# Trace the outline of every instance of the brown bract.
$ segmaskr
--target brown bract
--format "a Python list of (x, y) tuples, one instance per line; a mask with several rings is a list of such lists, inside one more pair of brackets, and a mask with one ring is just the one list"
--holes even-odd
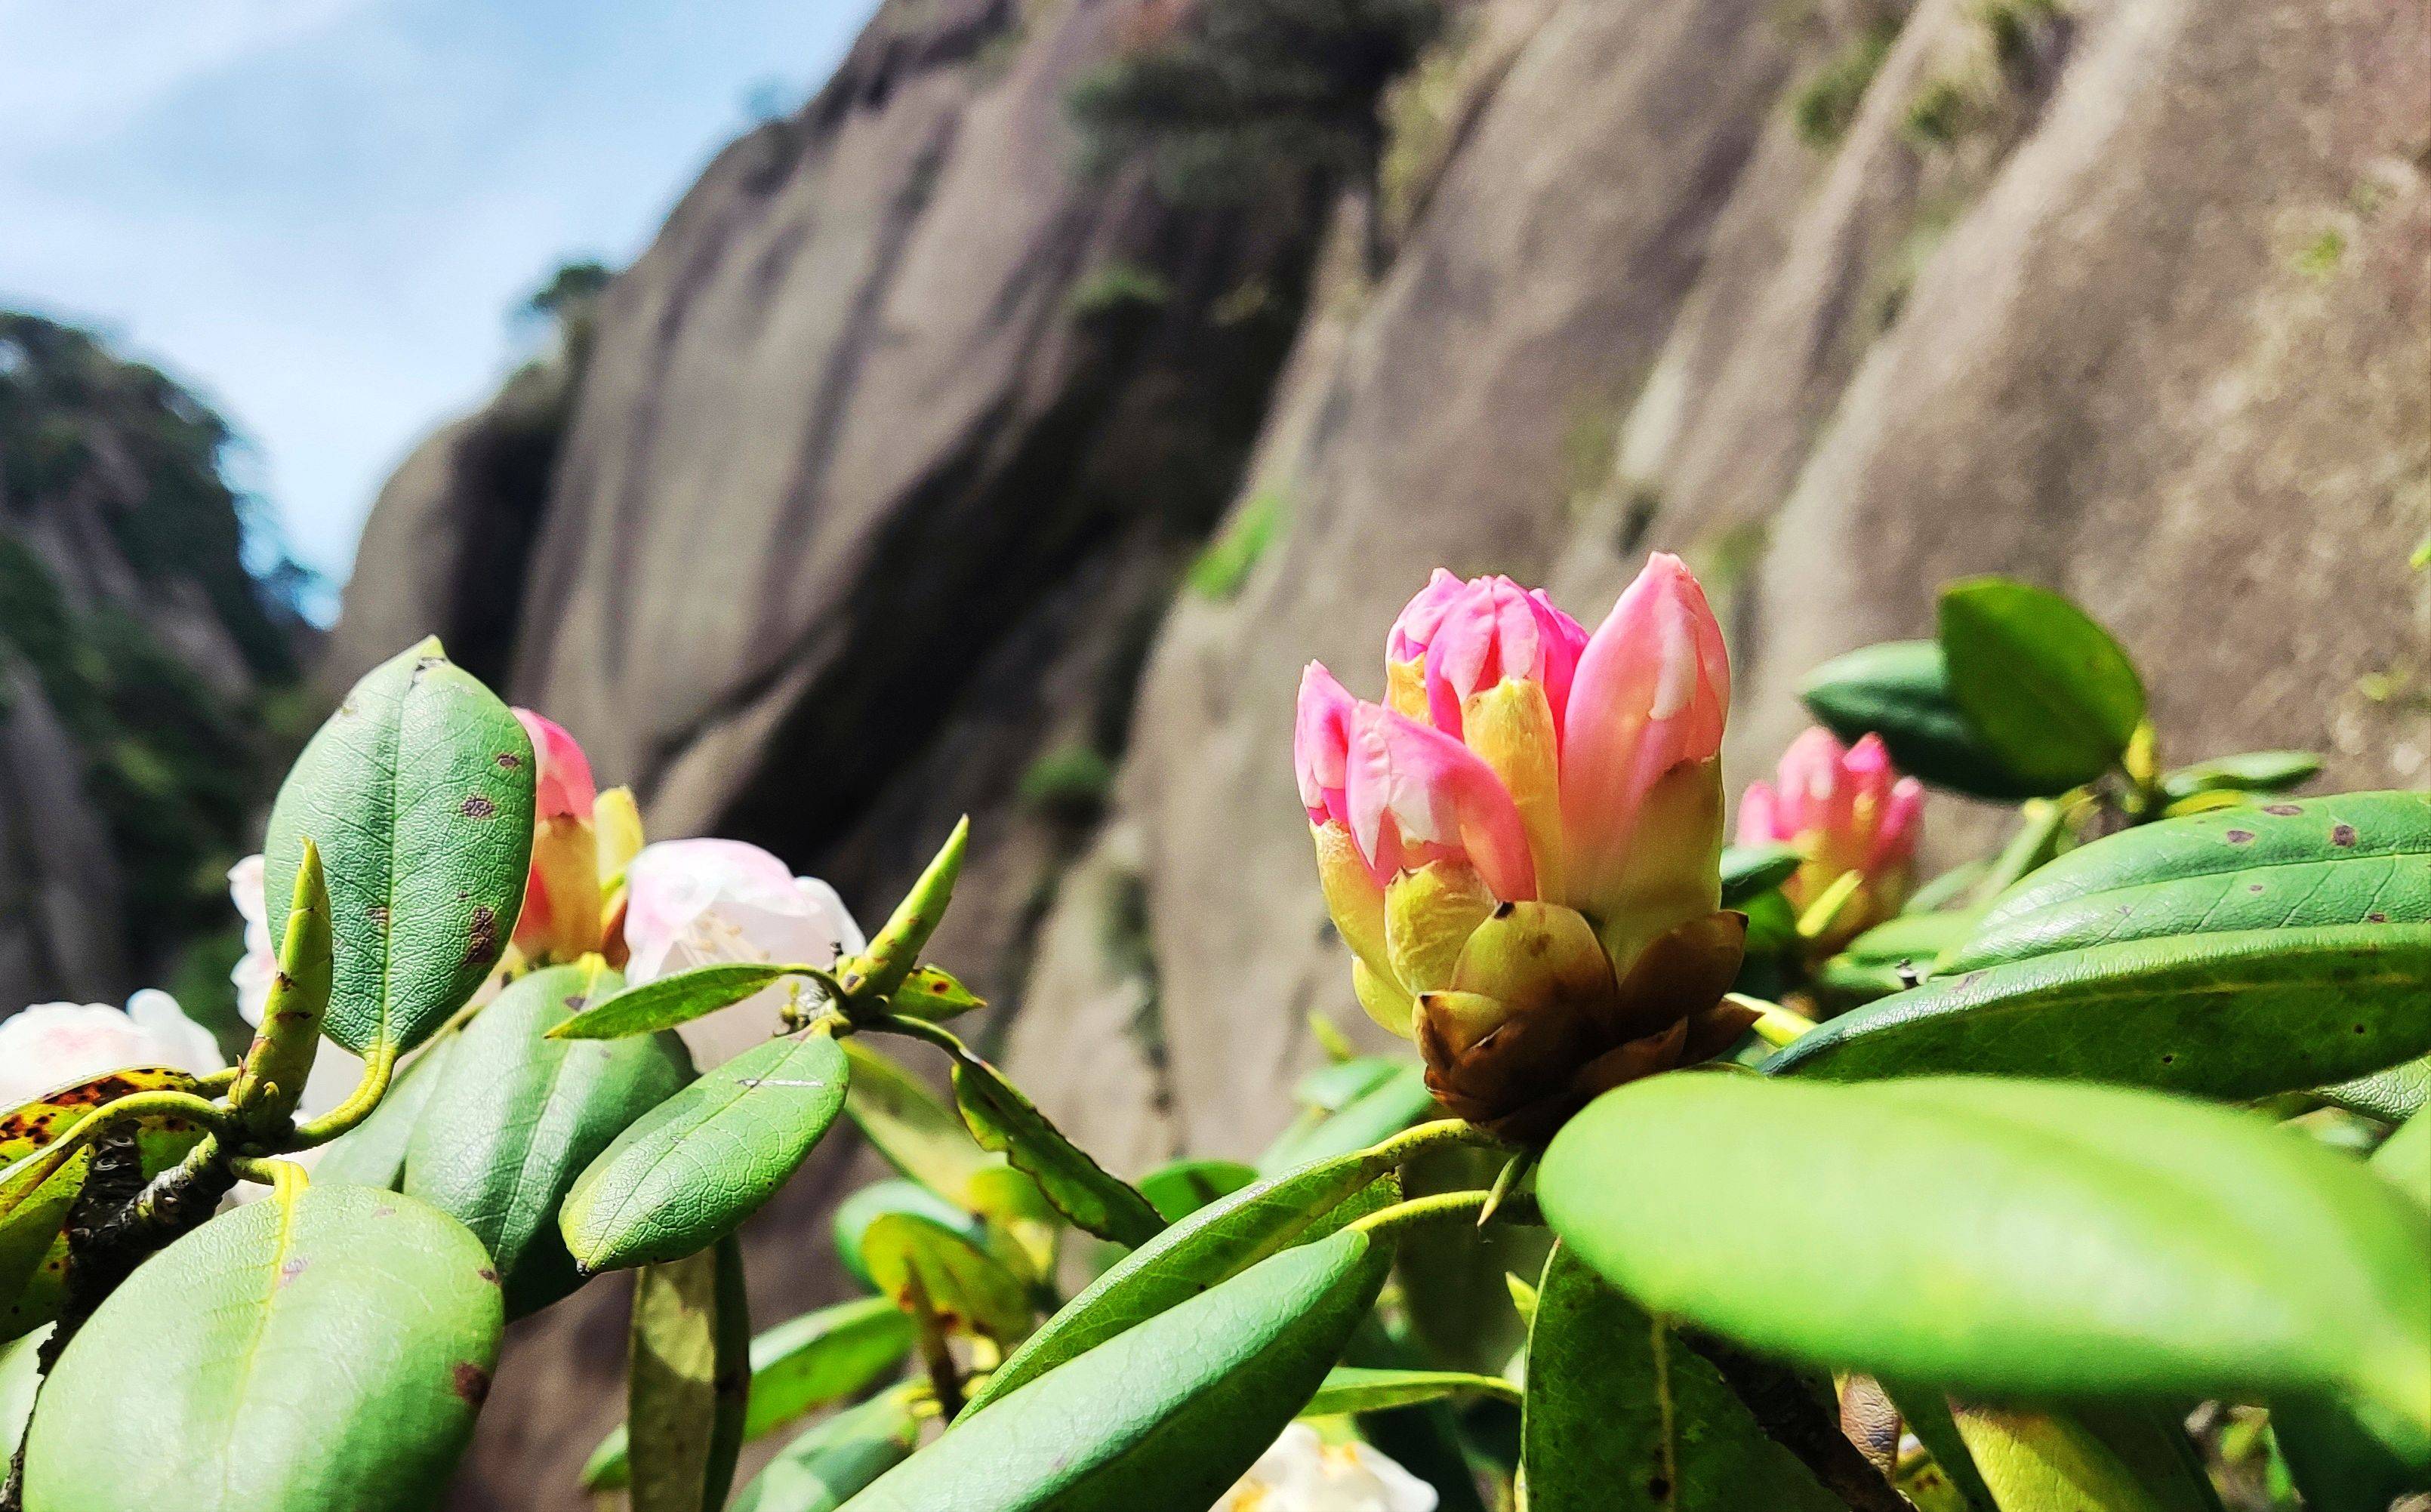
[(1746, 916), (1726, 910), (1682, 924), (1651, 943), (1618, 983), (1594, 983), (1568, 959), (1560, 968), (1499, 983), (1500, 1014), (1462, 982), (1450, 991), (1421, 995), (1416, 1025), (1429, 1088), (1447, 1110), (1508, 1141), (1541, 1145), (1584, 1104), (1606, 1090), (1646, 1076), (1711, 1059), (1735, 1044), (1755, 1017), (1752, 1010), (1722, 1000), (1744, 955)]

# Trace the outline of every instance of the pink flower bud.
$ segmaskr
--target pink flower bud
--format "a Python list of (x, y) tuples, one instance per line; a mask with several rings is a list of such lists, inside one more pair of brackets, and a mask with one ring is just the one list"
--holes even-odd
[(555, 722), (528, 709), (516, 708), (512, 711), (531, 740), (536, 758), (535, 789), (535, 817), (541, 819), (570, 817), (590, 820), (597, 795), (587, 755), (569, 731)]
[(1805, 863), (1786, 889), (1794, 901), (1808, 901), (1843, 874), (1853, 870), (1865, 878), (1868, 906), (1848, 913), (1852, 927), (1877, 920), (1903, 901), (1915, 853), (1923, 792), (1917, 780), (1898, 775), (1880, 738), (1869, 733), (1847, 748), (1827, 730), (1814, 728), (1802, 734), (1782, 756), (1773, 783), (1752, 782), (1742, 798), (1738, 829), (1740, 844), (1791, 844), (1804, 855)]
[(1511, 901), (1534, 898), (1534, 868), (1519, 810), (1490, 766), (1455, 738), (1375, 704), (1356, 704), (1350, 715), (1346, 793), (1351, 831), (1365, 857), (1385, 876), (1436, 860), (1467, 860), (1496, 897)]
[(1301, 799), (1312, 825), (1332, 821), (1347, 823), (1348, 811), (1345, 798), (1350, 721), (1355, 700), (1321, 663), (1312, 662), (1305, 667), (1299, 689), (1295, 729), (1294, 756)]
[(1450, 606), (1467, 591), (1468, 584), (1443, 567), (1435, 568), (1427, 585), (1407, 603), (1392, 626), (1387, 642), (1387, 664), (1423, 663), (1434, 636)]
[(1527, 591), (1506, 577), (1478, 578), (1446, 600), (1425, 653), (1425, 680), (1430, 718), (1437, 729), (1458, 736), (1463, 731), (1463, 706), (1468, 698), (1507, 680), (1534, 681), (1543, 687), (1557, 728), (1567, 709), (1577, 662), (1588, 637), (1581, 625), (1552, 605), (1541, 591)]
[[(1563, 722), (1561, 779), (1568, 891), (1574, 905), (1595, 917), (1613, 898), (1642, 890), (1631, 877), (1641, 810), (1657, 783), (1680, 766), (1714, 760), (1720, 747), (1730, 694), (1729, 667), (1721, 631), (1696, 580), (1679, 557), (1656, 552), (1587, 643), (1578, 661)], [(1668, 845), (1654, 848), (1674, 855), (1695, 852), (1699, 848)]]

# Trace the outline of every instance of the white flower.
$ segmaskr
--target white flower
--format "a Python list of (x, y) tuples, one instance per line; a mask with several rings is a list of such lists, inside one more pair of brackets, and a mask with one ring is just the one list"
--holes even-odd
[(155, 988), (134, 993), (125, 1010), (102, 1004), (46, 1003), (31, 1006), (0, 1022), (0, 1113), (14, 1108), (49, 1091), (114, 1071), (141, 1067), (165, 1067), (203, 1075), (226, 1067), (210, 1033), (187, 1018), (174, 998)]
[[(231, 899), (244, 920), (246, 954), (230, 972), (240, 1014), (247, 1023), (259, 1028), (277, 967), (267, 921), (263, 856), (255, 853), (241, 860), (227, 872)], [(298, 1118), (310, 1118), (327, 1112), (346, 1100), (358, 1087), (364, 1071), (362, 1060), (324, 1037), (296, 1110)]]
[[(624, 932), (629, 953), (626, 979), (636, 986), (702, 964), (741, 961), (829, 965), (841, 956), (865, 949), (865, 937), (832, 888), (815, 878), (796, 878), (781, 860), (758, 847), (731, 840), (696, 839), (654, 843), (642, 848), (626, 870), (628, 897)], [(780, 983), (728, 1010), (681, 1025), (679, 1031), (702, 1069), (721, 1063), (776, 1033), (792, 986)]]
[(1293, 1422), (1211, 1512), (1435, 1512), (1438, 1493), (1381, 1453), (1363, 1443), (1328, 1444), (1306, 1423)]

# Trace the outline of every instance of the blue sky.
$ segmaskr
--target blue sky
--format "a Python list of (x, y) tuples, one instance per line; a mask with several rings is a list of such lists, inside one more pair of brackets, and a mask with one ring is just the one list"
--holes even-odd
[(391, 466), (437, 421), (474, 403), (519, 356), (510, 309), (564, 257), (629, 260), (711, 153), (747, 124), (754, 95), (794, 106), (831, 71), (875, 0), (0, 0), (0, 303), (90, 325), (204, 392), (253, 444), (235, 462), (240, 481), (270, 501), (298, 559), (343, 580), (363, 514)]

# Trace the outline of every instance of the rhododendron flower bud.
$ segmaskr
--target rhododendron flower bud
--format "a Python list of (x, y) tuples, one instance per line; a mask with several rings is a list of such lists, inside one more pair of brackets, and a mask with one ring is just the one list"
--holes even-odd
[(1517, 1139), (1543, 1138), (1598, 1090), (1720, 1051), (1749, 1020), (1719, 1003), (1744, 949), (1744, 919), (1718, 912), (1722, 802), (1718, 762), (1730, 683), (1720, 631), (1696, 581), (1677, 558), (1656, 555), (1592, 637), (1543, 596), (1501, 577), (1464, 581), (1441, 570), (1403, 611), (1388, 637), (1386, 704), (1362, 703), (1314, 664), (1303, 680), (1294, 745), (1302, 802), (1316, 835), (1327, 905), (1356, 958), (1353, 988), (1373, 1016), (1418, 1040), (1434, 1093), (1457, 1113)]
[(513, 711), (530, 737), (535, 755), (535, 831), (525, 900), (512, 936), (518, 950), (533, 962), (570, 962), (601, 948), (602, 906), (595, 815), (596, 794), (587, 756), (570, 733), (555, 722), (526, 709)]
[(1795, 907), (1803, 911), (1845, 874), (1854, 872), (1862, 880), (1817, 946), (1831, 950), (1898, 912), (1910, 892), (1924, 789), (1916, 779), (1899, 776), (1880, 737), (1870, 733), (1846, 748), (1830, 731), (1815, 727), (1792, 743), (1778, 764), (1776, 782), (1755, 781), (1742, 797), (1737, 835), (1742, 845), (1787, 844), (1801, 851), (1802, 865), (1782, 889)]
[(1288, 1424), (1276, 1441), (1209, 1512), (1436, 1512), (1439, 1493), (1381, 1453), (1362, 1442), (1329, 1444), (1305, 1422)]
[(188, 1018), (174, 998), (154, 988), (135, 992), (124, 1010), (109, 1005), (54, 1002), (30, 1006), (0, 1022), (0, 1113), (5, 1113), (53, 1090), (116, 1071), (139, 1067), (162, 1067), (200, 1074), (221, 1071), (226, 1064), (210, 1033)]
[[(866, 949), (866, 939), (832, 888), (819, 879), (796, 877), (782, 860), (753, 845), (720, 838), (657, 842), (645, 847), (628, 866), (624, 934), (629, 953), (625, 977), (635, 987), (693, 966), (736, 961), (822, 966)], [(778, 1033), (794, 985), (781, 983), (728, 1010), (683, 1024), (678, 1028), (702, 1069), (719, 1064)]]

